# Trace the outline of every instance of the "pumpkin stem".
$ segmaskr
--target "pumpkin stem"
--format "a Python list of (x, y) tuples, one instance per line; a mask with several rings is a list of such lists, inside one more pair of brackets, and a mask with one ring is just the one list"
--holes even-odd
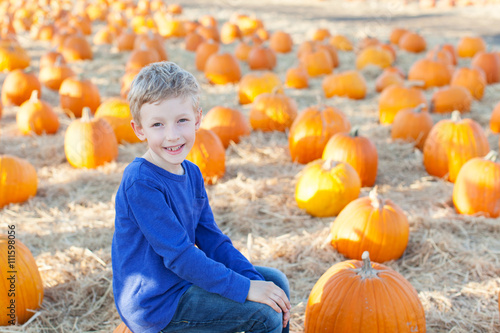
[(368, 251), (364, 251), (362, 255), (363, 265), (358, 274), (359, 275), (360, 275), (362, 279), (378, 277), (376, 276), (378, 275), (376, 270), (372, 268), (371, 263), (369, 256), (369, 252)]
[(491, 162), (496, 162), (498, 158), (498, 153), (495, 151), (491, 150), (484, 158), (486, 160), (493, 161)]
[(322, 165), (322, 169), (329, 171), (330, 170), (335, 167), (338, 163), (339, 162), (332, 160), (334, 159), (327, 159)]
[(38, 100), (38, 90), (34, 89), (36, 90), (33, 90), (30, 97), (30, 101), (34, 103), (36, 103)]
[(419, 113), (421, 113), (424, 109), (426, 107), (425, 103), (422, 103), (420, 104), (414, 108), (414, 112)]
[(371, 205), (375, 208), (379, 209), (379, 208), (383, 207), (384, 201), (380, 195), (378, 193), (378, 189), (376, 185), (369, 193), (369, 197), (371, 201)]
[(81, 121), (84, 122), (90, 122), (92, 117), (91, 110), (89, 107), (85, 106), (82, 110), (82, 114)]
[(460, 111), (456, 110), (452, 112), (451, 116), (451, 120), (455, 122), (461, 121), (461, 115)]
[(360, 127), (356, 126), (352, 128), (349, 134), (350, 134), (350, 136), (354, 137), (358, 137), (359, 135), (359, 128)]

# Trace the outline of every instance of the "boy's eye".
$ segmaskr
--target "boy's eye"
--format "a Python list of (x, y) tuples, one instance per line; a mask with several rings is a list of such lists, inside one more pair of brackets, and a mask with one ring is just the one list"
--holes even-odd
[(187, 118), (183, 118), (178, 121), (180, 122), (185, 122), (189, 121)]
[(151, 126), (154, 127), (158, 127), (162, 125), (161, 123), (155, 123)]

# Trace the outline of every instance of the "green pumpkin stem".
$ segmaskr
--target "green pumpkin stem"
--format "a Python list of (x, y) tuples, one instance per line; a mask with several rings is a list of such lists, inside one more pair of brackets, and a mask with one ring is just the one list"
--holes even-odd
[(378, 275), (376, 270), (372, 268), (371, 263), (369, 256), (369, 252), (368, 251), (364, 251), (362, 255), (363, 265), (358, 273), (358, 275), (360, 275), (362, 279), (373, 278), (378, 276), (376, 275)]
[(350, 136), (354, 137), (358, 137), (359, 135), (359, 128), (360, 127), (356, 126), (352, 128), (349, 134), (350, 134)]

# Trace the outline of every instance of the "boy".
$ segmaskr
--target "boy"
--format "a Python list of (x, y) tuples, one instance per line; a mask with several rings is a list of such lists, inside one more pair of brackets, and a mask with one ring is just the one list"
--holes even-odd
[(128, 95), (132, 116), (131, 126), (138, 137), (148, 142), (148, 150), (142, 157), (138, 157), (125, 169), (115, 202), (116, 207), (115, 230), (112, 246), (113, 290), (117, 309), (125, 324), (135, 333), (180, 332), (274, 332), (287, 332), (291, 306), (289, 301), (288, 282), (284, 274), (275, 269), (253, 266), (232, 244), (229, 238), (222, 233), (216, 224), (208, 202), (202, 176), (197, 166), (185, 159), (195, 140), (195, 133), (201, 124), (202, 113), (199, 107), (199, 86), (194, 76), (170, 61), (152, 64), (142, 69), (133, 81)]

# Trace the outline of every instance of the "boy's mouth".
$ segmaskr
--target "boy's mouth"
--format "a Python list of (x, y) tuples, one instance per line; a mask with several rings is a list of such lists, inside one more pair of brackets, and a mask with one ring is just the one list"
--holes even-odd
[(174, 147), (164, 147), (164, 149), (170, 152), (174, 152), (173, 153), (180, 151), (185, 145), (186, 144), (184, 144)]

